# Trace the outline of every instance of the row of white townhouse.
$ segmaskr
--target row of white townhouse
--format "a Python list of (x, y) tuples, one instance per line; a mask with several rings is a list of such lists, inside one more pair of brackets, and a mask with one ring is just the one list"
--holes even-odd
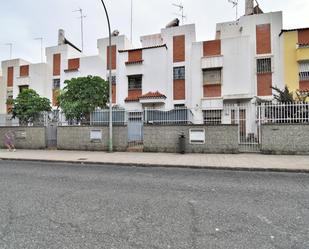
[[(86, 56), (75, 46), (66, 39), (63, 29), (59, 31), (58, 45), (46, 48), (46, 63), (33, 64), (21, 59), (3, 61), (1, 65), (3, 75), (0, 79), (0, 113), (6, 113), (11, 108), (5, 104), (7, 99), (16, 97), (22, 89), (29, 88), (34, 89), (41, 95), (50, 99), (56, 109), (56, 96), (64, 86), (64, 81), (76, 77), (94, 75), (107, 79), (109, 66), (112, 70), (113, 94), (112, 98), (114, 104), (127, 110), (141, 110), (146, 108), (161, 109), (169, 109), (185, 107), (194, 110), (196, 122), (203, 122), (209, 111), (218, 110), (219, 116), (224, 104), (245, 104), (254, 102), (256, 97), (270, 99), (273, 93), (270, 86), (284, 87), (283, 80), (283, 68), (282, 61), (283, 51), (279, 35), (282, 29), (282, 12), (263, 13), (257, 5), (254, 9), (251, 1), (247, 1), (246, 14), (235, 21), (217, 24), (216, 31), (216, 39), (209, 41), (196, 41), (195, 24), (170, 26), (162, 29), (160, 33), (141, 37), (141, 48), (134, 48), (128, 39), (123, 35), (116, 35), (112, 37), (112, 48), (108, 47), (108, 37), (97, 41), (98, 55), (94, 56)], [(108, 50), (112, 49), (112, 64), (108, 65)]]

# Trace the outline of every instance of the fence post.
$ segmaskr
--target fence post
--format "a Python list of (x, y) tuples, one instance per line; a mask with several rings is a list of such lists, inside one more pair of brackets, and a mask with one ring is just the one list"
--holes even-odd
[(143, 115), (144, 117), (144, 123), (148, 123), (148, 111), (147, 107), (145, 107), (144, 112), (145, 115)]

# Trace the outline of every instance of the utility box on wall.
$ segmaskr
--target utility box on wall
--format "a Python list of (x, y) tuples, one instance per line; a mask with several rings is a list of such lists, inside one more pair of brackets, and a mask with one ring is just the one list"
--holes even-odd
[(189, 133), (190, 144), (194, 145), (195, 144), (205, 144), (205, 129), (191, 129), (190, 128)]
[(91, 130), (90, 133), (90, 138), (91, 142), (101, 142), (102, 140), (102, 130)]

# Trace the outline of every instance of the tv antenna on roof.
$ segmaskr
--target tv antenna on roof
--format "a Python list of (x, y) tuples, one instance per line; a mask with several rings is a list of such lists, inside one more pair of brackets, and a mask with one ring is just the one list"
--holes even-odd
[(83, 9), (80, 8), (72, 12), (80, 12), (80, 17), (79, 17), (81, 20), (81, 41), (82, 51), (83, 53), (84, 45), (84, 18), (86, 18), (86, 15), (83, 15)]
[(236, 12), (236, 21), (238, 18), (238, 0), (228, 0), (228, 2), (233, 4), (233, 8), (235, 8)]
[(172, 5), (178, 8), (179, 8), (180, 15), (179, 13), (173, 13), (176, 15), (181, 17), (182, 19), (182, 24), (184, 24), (184, 18), (185, 20), (187, 16), (185, 15), (184, 14), (184, 5), (182, 3), (178, 4), (173, 3)]

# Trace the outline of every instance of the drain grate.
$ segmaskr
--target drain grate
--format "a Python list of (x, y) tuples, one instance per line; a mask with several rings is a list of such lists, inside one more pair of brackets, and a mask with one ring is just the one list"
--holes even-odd
[(86, 161), (88, 159), (86, 158), (79, 158), (78, 161)]

